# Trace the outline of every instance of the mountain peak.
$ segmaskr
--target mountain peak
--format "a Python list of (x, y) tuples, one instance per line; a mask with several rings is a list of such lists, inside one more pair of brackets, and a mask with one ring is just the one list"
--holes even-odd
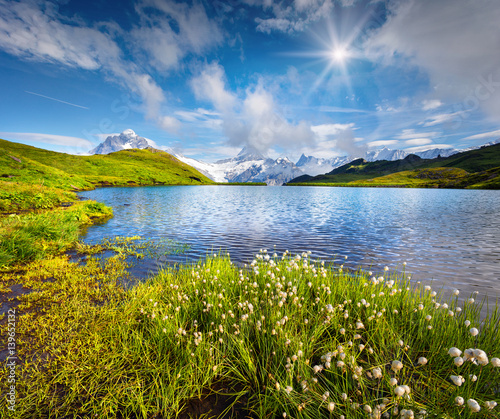
[(127, 137), (133, 137), (137, 136), (135, 132), (131, 129), (126, 129), (120, 134)]
[(144, 149), (149, 147), (158, 148), (154, 141), (148, 139), (137, 135), (132, 129), (127, 129), (117, 135), (109, 135), (103, 142), (93, 149), (88, 152), (91, 154), (107, 154), (118, 151), (135, 148)]
[(266, 158), (255, 148), (251, 146), (246, 145), (242, 149), (237, 156), (238, 161), (239, 160), (262, 160)]

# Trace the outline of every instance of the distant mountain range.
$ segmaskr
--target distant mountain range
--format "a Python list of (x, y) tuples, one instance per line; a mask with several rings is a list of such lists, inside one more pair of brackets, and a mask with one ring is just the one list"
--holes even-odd
[[(208, 163), (187, 157), (166, 147), (161, 147), (161, 149), (171, 154), (179, 160), (189, 165), (216, 182), (263, 182), (271, 186), (278, 186), (304, 175), (314, 176), (327, 173), (352, 161), (361, 158), (369, 162), (383, 160), (394, 161), (403, 159), (411, 154), (403, 150), (393, 150), (386, 148), (369, 151), (360, 156), (343, 156), (328, 159), (302, 155), (295, 164), (285, 157), (276, 159), (265, 157), (258, 150), (245, 146), (236, 157), (222, 160), (212, 163)], [(137, 135), (133, 130), (127, 129), (118, 135), (108, 136), (105, 141), (89, 152), (91, 154), (107, 154), (117, 151), (134, 148), (159, 148), (154, 141)], [(433, 159), (439, 157), (448, 157), (454, 154), (480, 147), (474, 147), (466, 150), (446, 149), (431, 149), (415, 153), (412, 153), (424, 159)], [(494, 144), (500, 142), (498, 140), (488, 144)]]

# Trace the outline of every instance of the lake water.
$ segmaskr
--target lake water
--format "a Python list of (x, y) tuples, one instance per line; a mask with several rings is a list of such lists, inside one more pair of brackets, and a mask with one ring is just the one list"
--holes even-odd
[[(84, 192), (79, 195), (112, 205), (115, 217), (104, 224), (90, 227), (83, 238), (86, 243), (96, 243), (104, 237), (137, 235), (154, 240), (170, 239), (191, 246), (185, 254), (170, 256), (169, 261), (197, 261), (208, 253), (220, 249), (227, 250), (235, 262), (248, 263), (259, 250), (264, 248), (279, 254), (286, 250), (295, 253), (311, 250), (314, 259), (343, 261), (346, 255), (345, 266), (352, 268), (362, 267), (380, 273), (385, 266), (400, 271), (406, 261), (406, 272), (411, 273), (414, 280), (432, 280), (446, 289), (460, 288), (465, 295), (477, 290), (480, 295), (500, 298), (500, 191), (375, 188), (200, 186), (156, 186), (158, 187), (106, 188)], [(149, 260), (135, 268), (144, 273), (158, 269), (159, 261)]]

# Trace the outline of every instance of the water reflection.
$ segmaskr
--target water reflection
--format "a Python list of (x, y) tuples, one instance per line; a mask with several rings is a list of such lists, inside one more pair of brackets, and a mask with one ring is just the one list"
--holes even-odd
[[(287, 249), (294, 253), (311, 250), (315, 258), (331, 260), (345, 255), (349, 257), (346, 265), (355, 268), (360, 266), (380, 272), (386, 265), (394, 269), (401, 268), (404, 260), (414, 279), (435, 280), (444, 287), (461, 289), (465, 294), (478, 290), (483, 295), (500, 297), (500, 193), (495, 191), (409, 189), (282, 187), (191, 186), (107, 188), (80, 194), (113, 206), (115, 216), (108, 223), (89, 228), (84, 240), (93, 243), (104, 237), (140, 235), (149, 239), (167, 238), (192, 246), (186, 254), (170, 256), (169, 261), (195, 261), (215, 249), (227, 249), (235, 261), (247, 263), (260, 248), (274, 249), (279, 253)], [(157, 262), (149, 260), (143, 266), (143, 271), (157, 269)]]

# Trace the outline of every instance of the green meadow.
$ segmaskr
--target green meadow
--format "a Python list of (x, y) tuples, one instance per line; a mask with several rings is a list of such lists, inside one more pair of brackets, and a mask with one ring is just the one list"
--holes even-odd
[[(133, 259), (148, 256), (150, 249), (137, 238), (118, 238), (91, 247), (78, 241), (86, 226), (112, 217), (112, 209), (94, 201), (77, 201), (74, 191), (104, 185), (209, 183), (202, 175), (167, 156), (150, 150), (118, 152), (107, 156), (69, 156), (2, 142), (0, 150), (1, 189), (0, 248), (0, 303), (4, 313), (0, 318), (1, 347), (15, 351), (0, 371), (2, 417), (23, 418), (365, 418), (499, 418), (500, 391), (500, 313), (498, 306), (453, 292), (450, 296), (410, 280), (401, 266), (402, 273), (346, 270), (341, 263), (316, 262), (314, 255), (282, 253), (261, 249), (247, 265), (235, 265), (228, 254), (212, 254), (195, 263), (171, 266), (142, 282), (134, 282), (127, 270)], [(76, 261), (64, 252), (71, 249), (82, 259)]]
[(431, 188), (488, 189), (500, 189), (500, 144), (490, 146), (456, 154), (447, 158), (427, 159), (422, 159), (414, 155), (409, 155), (405, 159), (394, 161), (379, 160), (381, 161), (368, 162), (362, 159), (358, 159), (335, 169), (328, 173), (312, 177), (305, 175), (290, 181), (287, 185), (294, 186), (340, 186), (375, 187), (408, 187)]

